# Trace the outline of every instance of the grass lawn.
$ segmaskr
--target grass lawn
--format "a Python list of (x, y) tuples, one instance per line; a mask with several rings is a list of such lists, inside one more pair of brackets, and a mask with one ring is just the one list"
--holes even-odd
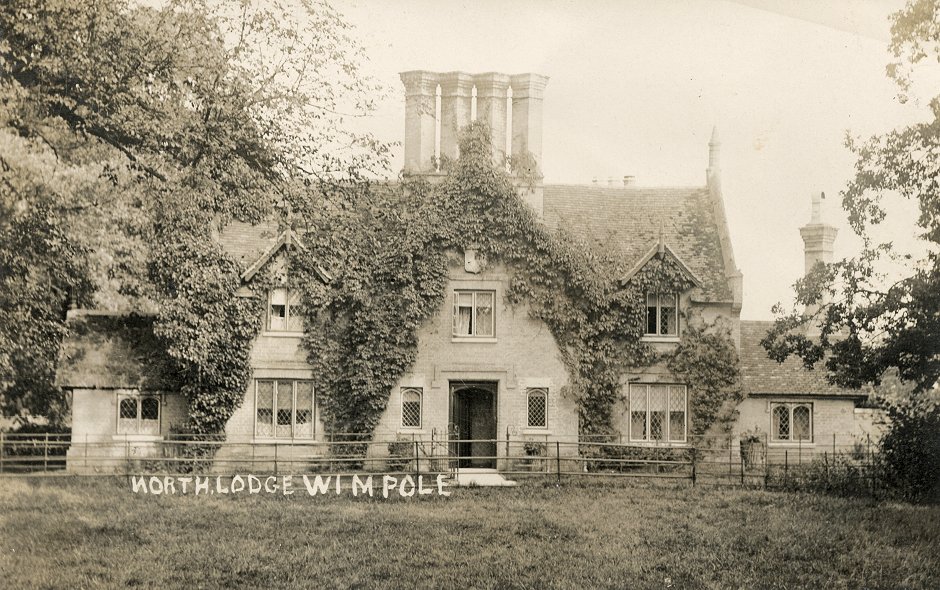
[(368, 499), (341, 496), (273, 495), (157, 496), (133, 494), (125, 479), (0, 479), (0, 586), (5, 588), (188, 587), (582, 588), (937, 588), (940, 583), (940, 507), (924, 507), (775, 492), (643, 485), (629, 482), (553, 485), (531, 484), (512, 489), (455, 489), (451, 497)]

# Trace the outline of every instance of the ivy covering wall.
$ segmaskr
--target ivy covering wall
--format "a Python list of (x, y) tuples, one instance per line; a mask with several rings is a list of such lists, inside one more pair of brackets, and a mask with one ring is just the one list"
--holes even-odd
[[(622, 281), (624, 261), (586, 247), (561, 231), (550, 232), (523, 201), (507, 172), (493, 165), (489, 132), (485, 126), (474, 122), (461, 137), (460, 157), (448, 165), (446, 176), (438, 184), (409, 178), (393, 185), (376, 185), (363, 189), (348, 207), (335, 208), (319, 231), (309, 231), (304, 239), (308, 249), (291, 257), (291, 286), (301, 292), (307, 329), (304, 341), (317, 383), (320, 408), (327, 431), (370, 434), (387, 406), (391, 391), (416, 360), (420, 327), (442, 308), (446, 296), (448, 252), (473, 246), (490, 261), (502, 262), (511, 274), (506, 304), (527, 304), (530, 315), (546, 324), (556, 340), (569, 374), (569, 382), (562, 394), (577, 400), (582, 434), (611, 434), (614, 428), (613, 409), (623, 395), (625, 374), (661, 362), (690, 385), (692, 433), (702, 433), (719, 415), (718, 408), (740, 398), (737, 382), (737, 356), (729, 335), (704, 331), (690, 333), (672, 354), (657, 354), (643, 339), (647, 292), (683, 292), (694, 286), (691, 278), (671, 256), (654, 257), (627, 282)], [(317, 266), (329, 267), (334, 279), (326, 284), (317, 279)]]

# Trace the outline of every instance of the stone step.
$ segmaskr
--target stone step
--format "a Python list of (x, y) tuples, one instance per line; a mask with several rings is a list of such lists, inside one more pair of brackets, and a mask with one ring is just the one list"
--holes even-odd
[(464, 468), (457, 471), (456, 475), (449, 480), (451, 485), (462, 487), (472, 486), (485, 487), (510, 487), (518, 484), (514, 481), (508, 480), (495, 470), (491, 469)]

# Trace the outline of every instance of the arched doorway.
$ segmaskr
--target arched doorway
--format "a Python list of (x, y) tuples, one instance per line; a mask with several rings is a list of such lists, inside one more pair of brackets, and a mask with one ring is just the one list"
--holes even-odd
[(455, 443), (453, 451), (458, 459), (458, 467), (496, 468), (497, 408), (497, 382), (452, 382), (450, 386), (450, 422), (454, 427), (455, 439), (461, 441)]

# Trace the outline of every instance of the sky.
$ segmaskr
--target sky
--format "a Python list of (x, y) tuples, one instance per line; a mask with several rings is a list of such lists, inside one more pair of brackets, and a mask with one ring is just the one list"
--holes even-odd
[[(824, 220), (840, 228), (834, 251), (837, 259), (854, 254), (861, 243), (847, 225), (839, 195), (853, 171), (854, 157), (844, 146), (845, 133), (865, 137), (928, 118), (928, 94), (902, 105), (895, 98), (898, 89), (884, 74), (888, 62), (889, 14), (902, 6), (902, 0), (785, 0), (700, 0), (649, 2), (582, 0), (425, 1), (335, 0), (334, 5), (347, 18), (370, 59), (364, 68), (389, 90), (372, 115), (355, 123), (389, 143), (404, 140), (404, 93), (397, 73), (410, 70), (522, 73), (534, 72), (550, 76), (544, 99), (543, 171), (546, 183), (584, 184), (633, 174), (641, 186), (704, 186), (710, 133), (715, 125), (720, 133), (723, 194), (736, 261), (744, 276), (744, 319), (771, 319), (774, 302), (792, 302), (792, 283), (803, 274), (803, 245), (797, 229), (809, 221), (811, 193), (825, 191)], [(913, 206), (899, 201), (890, 204), (889, 217), (878, 235), (916, 252)], [(402, 146), (395, 148), (394, 172), (402, 168)]]

